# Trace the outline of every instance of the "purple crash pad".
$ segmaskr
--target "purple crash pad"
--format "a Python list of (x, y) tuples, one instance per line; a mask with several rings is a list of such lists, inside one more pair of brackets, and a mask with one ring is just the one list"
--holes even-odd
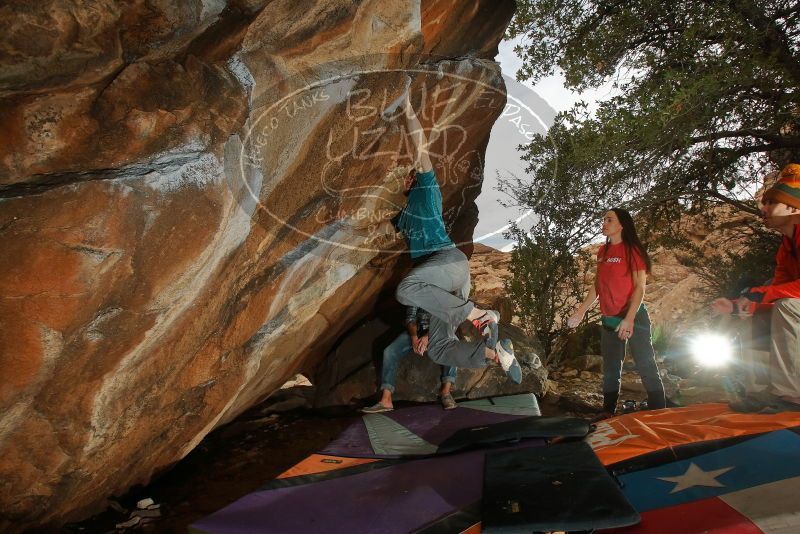
[[(493, 412), (461, 406), (454, 410), (444, 410), (438, 405), (423, 405), (381, 413), (432, 444), (438, 445), (460, 429), (509, 421), (530, 416), (524, 415), (512, 415)], [(397, 455), (379, 455), (374, 452), (364, 423), (360, 419), (347, 428), (336, 438), (320, 451), (320, 454), (351, 457), (380, 458), (397, 458)]]
[[(322, 481), (255, 492), (244, 497), (192, 526), (194, 532), (213, 534), (299, 533), (304, 534), (342, 532), (397, 533), (415, 531), (481, 500), (483, 482), (484, 454), (481, 450), (464, 453), (411, 461), (385, 468)], [(529, 440), (512, 448), (517, 448), (543, 445), (545, 440)]]

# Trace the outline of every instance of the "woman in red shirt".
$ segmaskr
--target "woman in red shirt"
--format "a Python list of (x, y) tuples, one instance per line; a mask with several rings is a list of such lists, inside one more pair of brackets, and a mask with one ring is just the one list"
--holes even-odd
[(615, 412), (620, 390), (620, 380), (626, 345), (629, 340), (631, 352), (647, 393), (649, 409), (665, 408), (665, 394), (656, 363), (651, 338), (651, 324), (647, 310), (643, 303), (647, 275), (651, 266), (649, 257), (639, 239), (630, 213), (623, 209), (615, 208), (608, 211), (603, 218), (602, 233), (608, 238), (597, 254), (598, 263), (594, 283), (584, 300), (568, 320), (568, 326), (572, 328), (578, 326), (587, 312), (599, 298), (602, 318), (601, 349), (603, 360), (603, 389), (604, 403), (600, 418), (612, 416)]

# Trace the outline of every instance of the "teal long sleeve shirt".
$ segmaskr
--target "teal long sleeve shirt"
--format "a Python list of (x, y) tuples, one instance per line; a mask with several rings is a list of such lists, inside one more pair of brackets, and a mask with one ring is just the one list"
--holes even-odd
[(409, 193), (407, 205), (395, 219), (395, 225), (406, 237), (412, 260), (437, 251), (455, 247), (445, 228), (442, 209), (442, 196), (434, 170), (423, 173), (417, 173), (415, 183)]

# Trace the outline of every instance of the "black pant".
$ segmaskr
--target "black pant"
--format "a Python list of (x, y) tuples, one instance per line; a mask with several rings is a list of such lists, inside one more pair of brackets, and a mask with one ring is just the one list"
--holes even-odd
[[(666, 404), (663, 385), (656, 364), (654, 351), (651, 340), (651, 324), (647, 309), (643, 308), (635, 315), (633, 333), (629, 340), (630, 348), (637, 369), (648, 395), (648, 405), (650, 409), (664, 408)], [(604, 410), (614, 413), (620, 390), (622, 365), (625, 355), (625, 350), (627, 342), (619, 339), (618, 334), (614, 329), (603, 326), (601, 336), (601, 349), (603, 360), (603, 382)]]

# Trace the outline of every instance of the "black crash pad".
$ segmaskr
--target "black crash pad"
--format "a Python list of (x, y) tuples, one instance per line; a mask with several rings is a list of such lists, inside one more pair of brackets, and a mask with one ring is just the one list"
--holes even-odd
[(525, 418), (493, 424), (460, 429), (442, 442), (439, 447), (437, 453), (450, 452), (480, 444), (497, 443), (528, 438), (575, 437), (583, 438), (589, 433), (590, 425), (585, 419), (570, 417), (551, 417), (533, 416)]
[(483, 495), (481, 511), (483, 533), (577, 531), (629, 526), (640, 522), (640, 516), (627, 500), (615, 481), (598, 459), (589, 445), (583, 442), (566, 443), (486, 454)]

